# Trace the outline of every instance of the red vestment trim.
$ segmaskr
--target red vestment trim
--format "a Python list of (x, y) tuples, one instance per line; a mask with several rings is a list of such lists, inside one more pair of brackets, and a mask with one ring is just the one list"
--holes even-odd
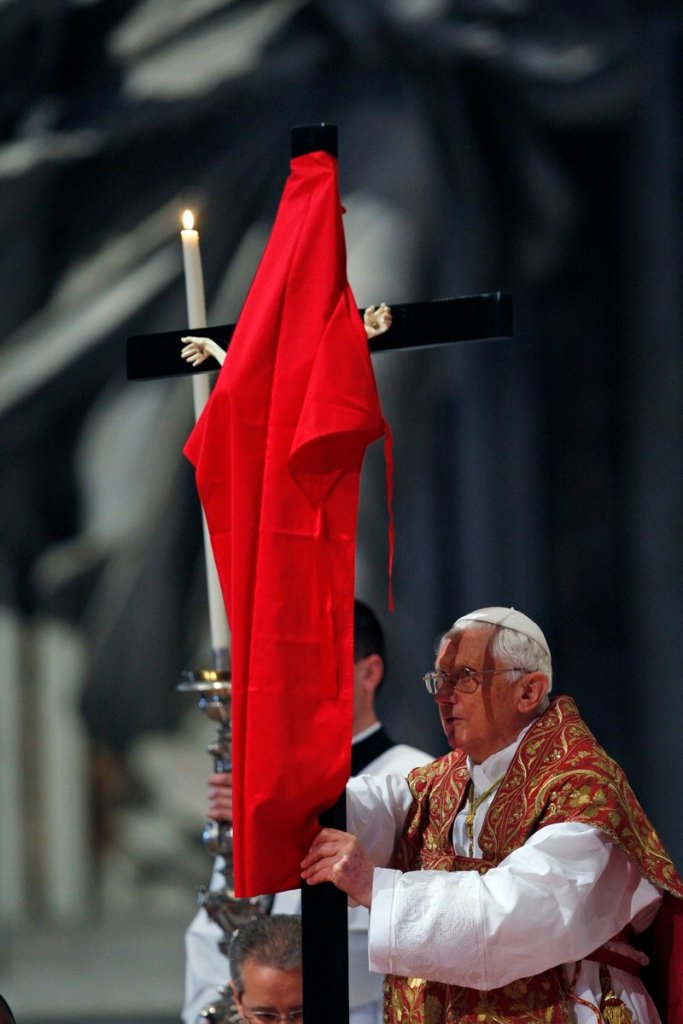
[(602, 946), (583, 959), (611, 966), (636, 976), (640, 975), (640, 964), (633, 959), (627, 956), (619, 954)]

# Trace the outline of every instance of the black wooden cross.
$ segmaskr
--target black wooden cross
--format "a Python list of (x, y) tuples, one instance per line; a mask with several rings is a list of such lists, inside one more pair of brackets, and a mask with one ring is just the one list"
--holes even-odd
[[(305, 1018), (308, 1024), (349, 1024), (347, 923), (346, 896), (329, 883), (310, 887), (302, 882), (303, 969)], [(512, 299), (508, 294), (496, 292), (479, 295), (391, 305), (392, 325), (388, 330), (368, 341), (371, 352), (421, 348), (458, 342), (502, 339), (512, 337)], [(203, 373), (216, 369), (215, 361), (193, 368), (181, 356), (181, 338), (191, 332), (184, 330), (134, 336), (127, 338), (126, 360), (128, 380), (141, 380)], [(336, 125), (319, 124), (294, 128), (292, 132), (292, 157), (322, 149), (337, 157)], [(345, 803), (343, 793), (336, 804), (321, 816), (321, 825), (345, 829)], [(234, 329), (234, 324), (192, 330), (227, 348)]]
[[(384, 333), (369, 340), (370, 352), (376, 352), (422, 348), (458, 342), (509, 338), (512, 334), (512, 302), (510, 294), (494, 292), (472, 296), (391, 305), (392, 326)], [(235, 325), (223, 325), (133, 336), (127, 338), (126, 357), (127, 376), (130, 381), (203, 373), (218, 369), (214, 360), (194, 368), (181, 357), (181, 338), (189, 334), (210, 338), (224, 349), (228, 347)]]
[[(502, 339), (512, 337), (512, 300), (510, 295), (498, 291), (479, 295), (391, 305), (392, 325), (388, 331), (369, 340), (370, 352), (421, 348), (466, 341)], [(128, 380), (138, 380), (201, 373), (216, 369), (215, 362), (192, 368), (181, 356), (181, 338), (189, 332), (185, 330), (133, 336), (127, 338), (126, 361)], [(314, 151), (323, 150), (337, 157), (337, 133), (335, 125), (320, 124), (296, 127), (292, 131), (292, 158)], [(195, 328), (193, 332), (212, 339), (226, 350), (236, 325)]]

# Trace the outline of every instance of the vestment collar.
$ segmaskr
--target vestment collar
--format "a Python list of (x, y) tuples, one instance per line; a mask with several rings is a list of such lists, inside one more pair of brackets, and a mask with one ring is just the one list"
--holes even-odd
[(480, 793), (493, 784), (494, 780), (499, 779), (504, 776), (516, 752), (524, 737), (536, 720), (535, 719), (524, 727), (513, 742), (501, 750), (496, 752), (479, 764), (475, 764), (468, 755), (466, 762), (469, 776), (474, 785), (475, 792)]

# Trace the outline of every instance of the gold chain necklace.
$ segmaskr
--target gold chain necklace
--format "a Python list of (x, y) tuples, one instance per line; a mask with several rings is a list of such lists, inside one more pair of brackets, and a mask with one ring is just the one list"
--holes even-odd
[(505, 775), (502, 775), (492, 783), (480, 796), (475, 799), (475, 789), (473, 779), (471, 782), (469, 792), (469, 809), (465, 821), (466, 829), (469, 841), (469, 855), (471, 859), (474, 855), (474, 824), (476, 812), (481, 805), (491, 794), (501, 782)]

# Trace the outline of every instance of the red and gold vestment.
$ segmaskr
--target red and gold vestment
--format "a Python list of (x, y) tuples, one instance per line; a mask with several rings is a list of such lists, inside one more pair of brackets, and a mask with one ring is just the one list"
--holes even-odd
[[(590, 825), (607, 834), (635, 864), (642, 875), (669, 896), (665, 900), (666, 912), (681, 906), (683, 885), (657, 834), (636, 799), (621, 768), (602, 749), (580, 717), (572, 699), (559, 696), (525, 734), (491, 805), (479, 835), (482, 860), (455, 855), (451, 841), (453, 821), (465, 798), (470, 779), (465, 754), (457, 751), (412, 772), (407, 780), (414, 799), (391, 865), (401, 871), (432, 870), (476, 870), (483, 874), (500, 863), (542, 827), (572, 821)], [(532, 977), (524, 978), (488, 992), (435, 982), (391, 976), (387, 977), (384, 1019), (389, 1024), (471, 1024), (482, 1021), (557, 1024), (571, 1020), (567, 987), (561, 964)], [(631, 1017), (605, 985), (605, 1004), (610, 1003), (609, 1020), (626, 1023)], [(681, 920), (679, 912), (672, 920)]]

